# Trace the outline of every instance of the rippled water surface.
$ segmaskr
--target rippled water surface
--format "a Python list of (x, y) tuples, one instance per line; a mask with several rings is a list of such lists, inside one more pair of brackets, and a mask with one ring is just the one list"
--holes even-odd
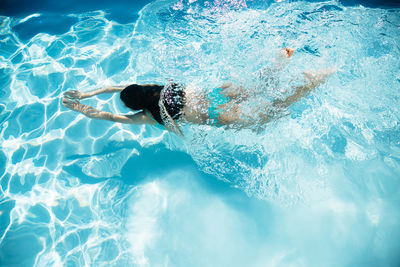
[[(102, 11), (63, 15), (35, 14), (22, 18), (0, 16), (0, 266), (399, 266), (400, 224), (400, 9), (345, 6), (337, 2), (235, 1), (158, 0), (144, 6), (135, 22), (119, 24)], [(273, 98), (286, 96), (294, 85), (301, 84), (304, 70), (337, 69), (327, 82), (305, 98), (290, 107), (285, 116), (256, 131), (218, 128), (210, 126), (181, 125), (186, 137), (182, 139), (157, 127), (124, 125), (92, 120), (68, 110), (61, 105), (62, 92), (73, 89), (88, 91), (105, 85), (176, 81), (194, 85), (207, 91), (229, 80), (256, 94), (249, 106), (269, 104)], [(262, 71), (272, 66), (277, 51), (286, 45), (296, 50), (291, 62), (280, 74), (278, 87), (265, 86)], [(100, 109), (117, 113), (129, 113), (116, 95), (104, 95), (83, 102)]]

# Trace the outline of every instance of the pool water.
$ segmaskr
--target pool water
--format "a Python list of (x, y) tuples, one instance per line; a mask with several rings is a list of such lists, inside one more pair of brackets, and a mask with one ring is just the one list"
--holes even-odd
[[(400, 9), (393, 4), (384, 6), (352, 4), (330, 1), (157, 0), (129, 7), (135, 9), (121, 21), (106, 8), (92, 11), (73, 9), (64, 14), (47, 12), (0, 16), (0, 266), (400, 266)], [(289, 108), (283, 117), (258, 129), (232, 129), (183, 124), (184, 139), (167, 132), (161, 127), (125, 125), (93, 120), (68, 110), (60, 104), (63, 92), (74, 89), (87, 91), (108, 85), (139, 83), (165, 83), (170, 79), (210, 90), (229, 80), (248, 89), (256, 96), (247, 103), (249, 107), (264, 106), (277, 97), (288, 95), (294, 86), (302, 84), (304, 70), (316, 71), (333, 67), (337, 70), (322, 86)], [(267, 86), (261, 71), (270, 68), (280, 48), (288, 46), (296, 50), (291, 62), (279, 73), (279, 87)], [(129, 113), (116, 95), (101, 95), (81, 102), (102, 110), (118, 113)]]

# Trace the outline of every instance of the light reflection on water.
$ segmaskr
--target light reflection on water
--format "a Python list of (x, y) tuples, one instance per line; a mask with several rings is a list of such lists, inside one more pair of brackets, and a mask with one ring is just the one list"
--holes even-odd
[[(6, 265), (40, 266), (63, 265), (129, 266), (133, 265), (208, 266), (396, 266), (399, 262), (396, 252), (399, 238), (399, 165), (400, 161), (399, 116), (399, 11), (340, 6), (337, 2), (307, 4), (302, 2), (272, 4), (268, 9), (245, 9), (242, 1), (217, 1), (213, 4), (197, 1), (158, 1), (144, 7), (136, 24), (120, 24), (107, 20), (102, 12), (74, 15), (77, 21), (66, 34), (59, 35), (39, 34), (27, 41), (21, 41), (14, 31), (17, 20), (1, 16), (0, 95), (0, 122), (1, 217), (0, 262)], [(163, 83), (171, 78), (184, 83), (193, 83), (206, 89), (218, 87), (222, 81), (229, 80), (260, 89), (260, 101), (284, 92), (261, 87), (257, 79), (260, 69), (269, 65), (277, 50), (284, 45), (297, 49), (291, 64), (282, 72), (282, 84), (289, 84), (290, 78), (300, 79), (304, 70), (336, 66), (338, 70), (325, 85), (291, 108), (290, 115), (270, 124), (260, 133), (219, 129), (207, 126), (183, 126), (187, 139), (181, 140), (157, 127), (129, 126), (91, 120), (66, 110), (59, 103), (62, 92), (72, 89), (90, 90), (104, 85), (155, 82)], [(128, 112), (119, 102), (118, 97), (101, 96), (85, 102), (100, 109), (115, 112)]]

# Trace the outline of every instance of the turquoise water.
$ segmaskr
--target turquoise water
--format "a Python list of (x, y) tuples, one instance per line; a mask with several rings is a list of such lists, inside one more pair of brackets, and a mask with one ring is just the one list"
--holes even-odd
[[(178, 1), (162, 0), (152, 2), (142, 8), (136, 21), (124, 24), (117, 23), (101, 11), (58, 16), (67, 27), (62, 32), (44, 31), (37, 34), (32, 28), (46, 14), (35, 14), (23, 18), (0, 16), (0, 266), (399, 266), (400, 228), (400, 60), (400, 12), (398, 8), (386, 9), (359, 6), (345, 6), (335, 1), (309, 3), (280, 1), (273, 3), (249, 1)], [(263, 105), (275, 97), (283, 97), (292, 86), (302, 83), (302, 71), (334, 67), (338, 70), (323, 86), (290, 108), (286, 116), (257, 131), (224, 129), (208, 126), (183, 125), (184, 140), (157, 127), (124, 125), (92, 120), (68, 110), (61, 105), (62, 92), (73, 89), (86, 91), (107, 85), (155, 82), (164, 83), (170, 79), (208, 89), (220, 86), (222, 82), (231, 81), (256, 91), (257, 97), (248, 103), (253, 106)], [(261, 70), (270, 67), (279, 47), (288, 46), (296, 50), (291, 62), (281, 73), (279, 88), (265, 86)], [(106, 111), (128, 113), (115, 94), (88, 99), (84, 102)]]

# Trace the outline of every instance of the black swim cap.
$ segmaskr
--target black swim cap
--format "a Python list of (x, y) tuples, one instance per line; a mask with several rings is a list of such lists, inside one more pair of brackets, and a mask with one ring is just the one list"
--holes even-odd
[(142, 86), (135, 84), (134, 84), (127, 87), (123, 90), (121, 91), (120, 96), (121, 101), (128, 107), (133, 110), (140, 110), (145, 109), (145, 102), (143, 88)]
[(160, 93), (164, 86), (158, 85), (142, 85), (134, 84), (127, 87), (121, 91), (120, 96), (121, 101), (129, 108), (136, 111), (139, 110), (146, 110), (150, 111), (155, 119), (160, 123), (163, 123), (160, 114), (159, 107), (158, 103), (160, 98)]

